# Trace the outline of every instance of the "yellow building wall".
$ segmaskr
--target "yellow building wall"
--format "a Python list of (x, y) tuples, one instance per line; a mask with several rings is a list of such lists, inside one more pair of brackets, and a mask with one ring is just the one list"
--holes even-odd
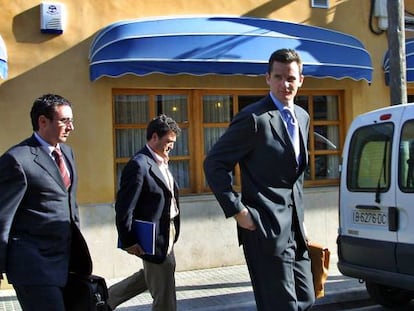
[(231, 15), (270, 18), (323, 27), (351, 34), (361, 40), (371, 55), (374, 68), (372, 84), (362, 81), (306, 78), (303, 89), (342, 89), (345, 95), (345, 125), (349, 125), (354, 115), (389, 104), (389, 91), (384, 82), (382, 59), (387, 47), (386, 35), (374, 35), (369, 30), (369, 1), (351, 0), (330, 0), (330, 9), (311, 9), (309, 0), (283, 0), (278, 1), (256, 0), (205, 0), (201, 1), (165, 0), (142, 1), (130, 0), (61, 0), (67, 11), (67, 27), (62, 35), (40, 34), (40, 1), (20, 0), (0, 0), (1, 13), (0, 34), (7, 45), (9, 73), (8, 79), (0, 81), (0, 153), (6, 151), (8, 147), (31, 135), (29, 112), (34, 98), (46, 93), (56, 93), (66, 97), (74, 103), (75, 130), (67, 141), (74, 149), (80, 176), (78, 200), (81, 204), (114, 202), (114, 183), (111, 88), (228, 88), (267, 89), (264, 77), (225, 77), (209, 76), (201, 77), (152, 75), (144, 77), (126, 76), (119, 78), (102, 78), (94, 82), (89, 81), (88, 54), (91, 41), (98, 31), (107, 25), (121, 20), (148, 17), (178, 15)]

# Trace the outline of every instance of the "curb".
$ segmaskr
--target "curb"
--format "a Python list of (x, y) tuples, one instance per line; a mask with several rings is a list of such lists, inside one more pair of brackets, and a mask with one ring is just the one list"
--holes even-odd
[(315, 305), (316, 306), (321, 306), (335, 304), (348, 302), (353, 301), (358, 301), (369, 300), (371, 299), (368, 293), (365, 288), (360, 288), (358, 289), (348, 289), (329, 294), (324, 297), (321, 298), (316, 300)]

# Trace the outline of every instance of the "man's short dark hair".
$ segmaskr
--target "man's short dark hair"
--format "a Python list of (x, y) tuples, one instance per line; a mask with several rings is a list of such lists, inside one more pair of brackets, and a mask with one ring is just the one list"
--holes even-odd
[(35, 131), (39, 130), (39, 126), (38, 121), (40, 116), (43, 115), (48, 119), (53, 120), (54, 114), (56, 110), (56, 107), (62, 105), (66, 105), (71, 107), (72, 105), (68, 100), (59, 95), (53, 94), (45, 94), (34, 101), (30, 114), (31, 118), (32, 126), (33, 130)]
[(294, 62), (298, 63), (300, 74), (302, 74), (303, 68), (302, 60), (301, 59), (299, 55), (295, 50), (291, 49), (280, 49), (274, 52), (273, 52), (269, 59), (268, 66), (268, 73), (270, 74), (272, 70), (273, 64), (274, 62), (278, 62), (288, 64)]
[(180, 134), (181, 130), (175, 120), (174, 120), (170, 117), (166, 116), (165, 114), (161, 114), (149, 122), (147, 129), (147, 133), (146, 137), (148, 141), (149, 140), (151, 139), (153, 134), (156, 133), (159, 138), (163, 137), (164, 136), (171, 131), (175, 133), (177, 136)]

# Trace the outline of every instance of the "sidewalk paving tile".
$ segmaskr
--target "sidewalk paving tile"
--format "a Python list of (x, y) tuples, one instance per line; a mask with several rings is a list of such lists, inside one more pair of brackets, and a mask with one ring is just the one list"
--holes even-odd
[[(224, 311), (229, 310), (248, 311), (252, 311), (256, 310), (254, 298), (250, 281), (247, 269), (245, 265), (176, 272), (176, 278), (177, 290), (178, 310), (187, 311)], [(316, 305), (330, 304), (346, 300), (357, 299), (367, 299), (368, 295), (365, 290), (365, 286), (358, 281), (341, 275), (336, 267), (336, 261), (332, 260), (329, 277), (326, 284), (325, 297), (317, 300)], [(118, 306), (117, 310), (124, 311), (140, 310), (141, 311), (151, 311), (151, 307), (152, 299), (149, 293), (145, 292)], [(0, 290), (0, 311), (21, 311), (13, 290)], [(108, 287), (121, 279), (107, 280)]]

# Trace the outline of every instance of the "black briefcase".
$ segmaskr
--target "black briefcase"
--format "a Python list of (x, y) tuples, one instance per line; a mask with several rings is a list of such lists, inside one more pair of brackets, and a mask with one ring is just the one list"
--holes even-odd
[(66, 311), (104, 311), (109, 310), (107, 303), (108, 291), (105, 279), (99, 276), (93, 275), (82, 275), (75, 273), (69, 273), (68, 281), (64, 289), (64, 298)]

